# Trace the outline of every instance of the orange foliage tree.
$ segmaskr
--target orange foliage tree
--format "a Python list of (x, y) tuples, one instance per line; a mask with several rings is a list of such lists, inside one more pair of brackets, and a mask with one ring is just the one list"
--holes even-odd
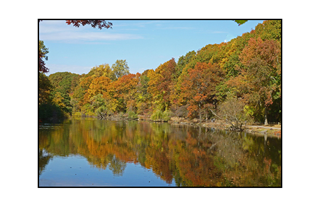
[(174, 85), (173, 78), (175, 73), (176, 65), (174, 58), (172, 58), (172, 59), (159, 66), (155, 71), (156, 72), (151, 72), (148, 74), (150, 79), (149, 83), (148, 93), (149, 91), (152, 95), (153, 99), (153, 105), (159, 107), (162, 111), (170, 106), (170, 95), (173, 89)]
[(131, 74), (125, 75), (121, 77), (116, 81), (115, 80), (114, 85), (116, 92), (114, 95), (117, 98), (118, 102), (118, 110), (120, 111), (124, 111), (131, 110), (135, 111), (136, 106), (135, 99), (137, 90), (136, 86), (138, 85), (139, 81), (140, 73), (136, 73), (138, 74)]
[(183, 82), (181, 90), (181, 102), (186, 101), (189, 105), (188, 109), (189, 113), (188, 115), (191, 116), (198, 111), (201, 122), (201, 114), (204, 104), (208, 103), (212, 103), (215, 97), (216, 93), (216, 87), (222, 80), (224, 76), (224, 72), (220, 68), (218, 64), (197, 63), (195, 67), (188, 70), (188, 74)]
[(87, 94), (88, 92), (88, 97), (89, 101), (93, 96), (100, 94), (102, 94), (107, 91), (107, 87), (111, 81), (108, 77), (101, 76), (103, 77), (100, 77), (93, 79), (90, 85)]

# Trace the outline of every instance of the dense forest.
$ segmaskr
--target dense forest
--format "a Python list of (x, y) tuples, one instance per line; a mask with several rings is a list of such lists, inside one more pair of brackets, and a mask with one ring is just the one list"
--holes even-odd
[(44, 62), (49, 51), (45, 46), (43, 41), (39, 41), (39, 119), (43, 121), (59, 120), (71, 116), (87, 116), (105, 118), (115, 115), (123, 115), (133, 118), (143, 115), (156, 119), (168, 120), (173, 116), (195, 118), (202, 120), (223, 117), (228, 117), (227, 114), (234, 111), (236, 119), (268, 124), (268, 122), (281, 122), (281, 20), (268, 20), (259, 25), (253, 30), (229, 41), (218, 44), (210, 44), (197, 51), (191, 51), (180, 57), (178, 61), (173, 58), (153, 69), (146, 70), (142, 73), (130, 74), (127, 60), (118, 60), (112, 65), (102, 64), (91, 69), (89, 73), (80, 75), (67, 72), (59, 72), (47, 76)]

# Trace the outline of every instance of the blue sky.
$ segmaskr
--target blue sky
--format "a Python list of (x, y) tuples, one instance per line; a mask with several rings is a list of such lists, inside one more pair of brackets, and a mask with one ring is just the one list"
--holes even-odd
[(112, 29), (100, 29), (89, 26), (81, 26), (78, 28), (66, 24), (64, 20), (45, 20), (39, 23), (39, 37), (49, 49), (48, 60), (46, 64), (50, 71), (47, 75), (57, 72), (64, 72), (66, 71), (79, 74), (88, 73), (92, 67), (107, 63), (111, 66), (119, 59), (126, 59), (131, 73), (142, 72), (147, 69), (155, 69), (161, 64), (172, 58), (178, 61), (179, 57), (193, 50), (197, 51), (208, 44), (213, 44), (228, 41), (246, 32), (250, 32), (258, 24), (264, 22), (261, 20), (251, 20), (240, 26), (235, 22), (231, 20), (108, 20), (114, 24)]

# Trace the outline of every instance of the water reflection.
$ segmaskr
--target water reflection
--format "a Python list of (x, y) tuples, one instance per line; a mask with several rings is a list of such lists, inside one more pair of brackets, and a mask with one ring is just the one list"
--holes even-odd
[(235, 133), (199, 128), (184, 126), (175, 126), (164, 123), (155, 123), (131, 121), (121, 122), (79, 119), (70, 121), (51, 127), (40, 127), (39, 134), (39, 174), (41, 174), (44, 168), (52, 157), (57, 156), (67, 157), (71, 155), (80, 155), (86, 158), (91, 165), (102, 170), (110, 169), (115, 176), (122, 176), (127, 163), (136, 163), (150, 170), (168, 184), (174, 183), (178, 186), (281, 186), (281, 140), (276, 138), (264, 138), (242, 133)]
[(51, 156), (44, 151), (46, 150), (39, 150), (39, 165), (38, 169), (39, 171), (39, 175), (41, 174), (45, 167), (48, 164), (49, 160), (53, 157)]

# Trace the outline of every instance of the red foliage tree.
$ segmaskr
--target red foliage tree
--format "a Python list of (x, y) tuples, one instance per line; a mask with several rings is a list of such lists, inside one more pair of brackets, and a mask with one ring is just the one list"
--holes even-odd
[(86, 25), (90, 25), (94, 28), (98, 27), (100, 29), (104, 28), (109, 29), (107, 28), (112, 28), (112, 24), (113, 25), (111, 22), (107, 22), (104, 20), (66, 20), (66, 22), (68, 25), (72, 25), (76, 27), (79, 27), (80, 25), (84, 26)]
[(239, 57), (241, 62), (245, 66), (240, 69), (240, 75), (229, 80), (228, 85), (235, 88), (238, 96), (243, 96), (246, 102), (255, 106), (261, 105), (265, 110), (265, 123), (267, 126), (267, 118), (268, 108), (273, 104), (274, 100), (279, 99), (281, 94), (281, 47), (280, 43), (274, 40), (267, 40), (263, 41), (259, 36), (257, 39), (253, 38), (249, 39), (248, 45), (244, 48)]
[(188, 100), (189, 108), (188, 106), (189, 116), (191, 116), (194, 112), (198, 111), (200, 119), (201, 121), (201, 112), (204, 104), (209, 103), (216, 94), (216, 87), (222, 80), (224, 76), (224, 72), (220, 68), (218, 64), (212, 64), (200, 63), (198, 62), (195, 67), (188, 70), (188, 75), (183, 82), (181, 90), (181, 97)]

